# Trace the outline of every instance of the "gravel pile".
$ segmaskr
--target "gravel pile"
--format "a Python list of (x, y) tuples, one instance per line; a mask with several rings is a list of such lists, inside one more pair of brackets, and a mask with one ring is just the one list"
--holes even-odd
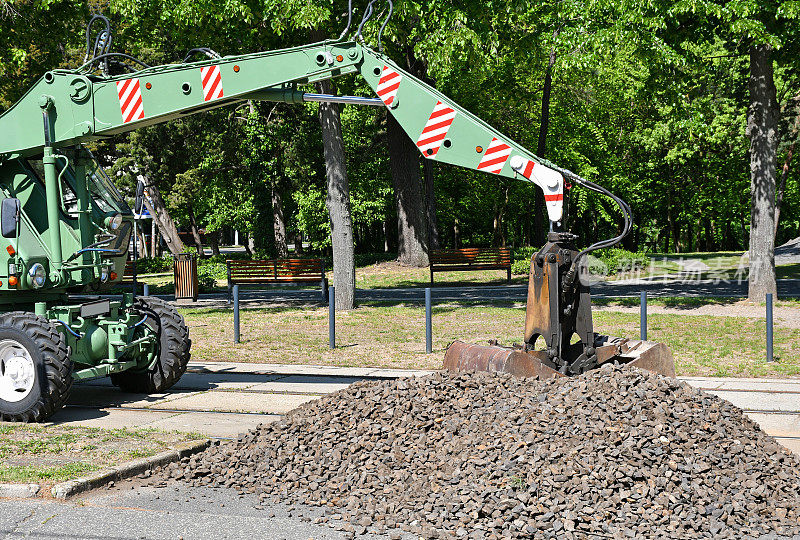
[(436, 374), (429, 377), (358, 383), (293, 411), (280, 422), (261, 426), (235, 441), (219, 444), (163, 472), (196, 485), (229, 486), (270, 499), (329, 507), (323, 521), (355, 533), (373, 531), (399, 538), (407, 533), (428, 538), (556, 537), (560, 538), (633, 537), (757, 537), (763, 534), (793, 535), (800, 532), (800, 462), (730, 404), (680, 382), (637, 369), (606, 367), (580, 377), (545, 381), (492, 374)]

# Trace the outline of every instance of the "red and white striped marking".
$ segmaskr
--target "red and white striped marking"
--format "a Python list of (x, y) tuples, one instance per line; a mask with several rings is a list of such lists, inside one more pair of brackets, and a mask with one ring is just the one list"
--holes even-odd
[(477, 168), (478, 170), (496, 174), (500, 174), (511, 152), (511, 147), (494, 136), (491, 141)]
[(215, 65), (213, 66), (201, 67), (201, 76), (204, 100), (207, 101), (223, 97), (223, 87), (221, 74), (219, 66)]
[(438, 100), (416, 144), (425, 157), (434, 159), (457, 113), (450, 107)]
[(127, 80), (117, 81), (116, 83), (123, 123), (144, 119), (144, 111), (140, 87), (140, 83), (138, 78), (125, 79)]
[(563, 189), (564, 183), (562, 175), (556, 171), (545, 166), (517, 155), (511, 158), (511, 168), (539, 186), (543, 190), (548, 214), (550, 221), (560, 221), (563, 213)]
[(377, 94), (386, 106), (390, 106), (394, 101), (399, 88), (400, 83), (402, 79), (401, 75), (389, 67), (384, 65), (382, 73), (377, 86)]

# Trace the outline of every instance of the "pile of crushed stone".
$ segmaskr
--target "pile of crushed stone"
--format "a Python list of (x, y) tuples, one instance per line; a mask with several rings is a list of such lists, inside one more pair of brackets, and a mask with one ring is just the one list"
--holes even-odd
[(162, 474), (202, 486), (225, 486), (256, 494), (262, 499), (329, 507), (323, 520), (340, 529), (383, 533), (394, 539), (409, 534), (424, 538), (589, 537), (743, 538), (768, 534), (791, 535), (800, 533), (800, 461), (729, 403), (676, 380), (633, 368), (607, 366), (581, 376), (543, 381), (486, 373), (460, 374), (438, 373), (430, 376), (379, 382), (361, 382), (292, 411), (282, 421), (265, 425), (167, 468)]

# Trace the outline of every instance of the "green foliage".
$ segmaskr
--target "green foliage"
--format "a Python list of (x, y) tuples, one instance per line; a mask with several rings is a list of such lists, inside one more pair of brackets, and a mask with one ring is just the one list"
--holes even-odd
[(161, 257), (147, 258), (139, 258), (137, 261), (137, 272), (142, 274), (151, 273), (156, 273), (172, 271), (174, 259), (172, 256), (167, 254)]
[(511, 268), (512, 274), (519, 275), (527, 275), (530, 271), (530, 265), (532, 256), (539, 250), (531, 246), (525, 246), (512, 250), (512, 263)]
[[(788, 104), (800, 88), (799, 1), (770, 2), (707, 0), (671, 2), (525, 2), (501, 0), (492, 3), (406, 0), (397, 4), (382, 39), (387, 55), (528, 149), (537, 149), (543, 81), (551, 54), (555, 61), (545, 157), (606, 186), (631, 203), (636, 225), (624, 248), (664, 252), (746, 248), (750, 215), (747, 123), (748, 48), (754, 43), (770, 43), (775, 49), (775, 76), (785, 126), (797, 113)], [(293, 105), (242, 102), (204, 114), (156, 125), (92, 145), (92, 150), (107, 164), (121, 190), (131, 196), (138, 175), (146, 175), (159, 189), (176, 224), (186, 230), (193, 225), (209, 233), (237, 231), (252, 238), (257, 256), (275, 257), (273, 199), (281, 197), (289, 239), (300, 233), (316, 256), (330, 251), (330, 227), (325, 203), (326, 183), (316, 104)], [(101, 12), (112, 18), (115, 50), (137, 56), (154, 65), (180, 61), (191, 47), (208, 46), (225, 55), (288, 47), (339, 35), (344, 4), (323, 0), (256, 1), (252, 0), (90, 0), (6, 1), (0, 16), (0, 109), (5, 110), (48, 70), (82, 63), (85, 24), (91, 12)], [(434, 187), (442, 248), (462, 245), (534, 244), (535, 187), (526, 183), (507, 183), (475, 171), (444, 167), (433, 161)], [(385, 141), (385, 110), (345, 106), (341, 111), (357, 251), (366, 255), (382, 249), (386, 233), (393, 243), (397, 220)], [(568, 191), (567, 225), (585, 246), (619, 232), (620, 214), (611, 201), (579, 188)], [(790, 165), (776, 242), (796, 237), (800, 219), (799, 170), (797, 157)], [(339, 94), (371, 95), (365, 81), (345, 76), (336, 79)], [(780, 129), (779, 166), (798, 134)], [(514, 251), (514, 272), (526, 273), (531, 253)], [(140, 262), (140, 271), (163, 271), (171, 268), (171, 261)], [(378, 26), (373, 20), (364, 30), (366, 41), (375, 43)], [(642, 260), (601, 254), (616, 269), (621, 261)], [(355, 2), (357, 22), (366, 2)]]
[(632, 252), (618, 248), (611, 248), (592, 252), (592, 255), (601, 261), (607, 270), (609, 274), (646, 269), (650, 262), (649, 257), (643, 252)]
[(201, 292), (211, 292), (215, 289), (216, 281), (226, 279), (227, 275), (226, 264), (217, 262), (209, 263), (204, 261), (200, 264), (198, 264), (198, 281)]

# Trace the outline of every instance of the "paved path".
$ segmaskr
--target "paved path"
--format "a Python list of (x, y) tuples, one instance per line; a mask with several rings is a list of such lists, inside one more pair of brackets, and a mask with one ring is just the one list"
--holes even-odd
[[(273, 421), (293, 408), (326, 394), (345, 388), (353, 382), (366, 379), (377, 380), (396, 377), (426, 375), (429, 371), (294, 365), (191, 362), (188, 371), (175, 387), (167, 393), (152, 395), (128, 394), (111, 385), (107, 378), (75, 385), (67, 407), (51, 418), (53, 422), (98, 427), (143, 427), (198, 432), (217, 439), (233, 437), (261, 423)], [(683, 381), (730, 401), (745, 410), (750, 417), (787, 447), (800, 454), (800, 379), (760, 379), (684, 377)]]
[[(638, 297), (641, 291), (646, 291), (650, 297), (720, 297), (747, 298), (747, 281), (715, 283), (712, 279), (687, 283), (677, 280), (653, 280), (632, 280), (595, 283), (591, 286), (592, 297), (599, 298)], [(525, 303), (528, 284), (513, 285), (441, 287), (433, 286), (432, 291), (433, 302), (517, 301)], [(322, 305), (320, 289), (306, 289), (264, 288), (256, 290), (243, 289), (240, 293), (240, 299), (243, 307), (252, 307), (262, 305)], [(413, 302), (424, 302), (424, 287), (419, 287), (402, 288), (356, 289), (356, 302), (404, 303)], [(203, 294), (196, 303), (181, 303), (182, 307), (229, 307), (227, 294), (223, 293)], [(780, 279), (778, 283), (778, 294), (779, 298), (800, 297), (800, 279)], [(172, 301), (174, 297), (170, 295), (161, 295), (164, 299)]]

